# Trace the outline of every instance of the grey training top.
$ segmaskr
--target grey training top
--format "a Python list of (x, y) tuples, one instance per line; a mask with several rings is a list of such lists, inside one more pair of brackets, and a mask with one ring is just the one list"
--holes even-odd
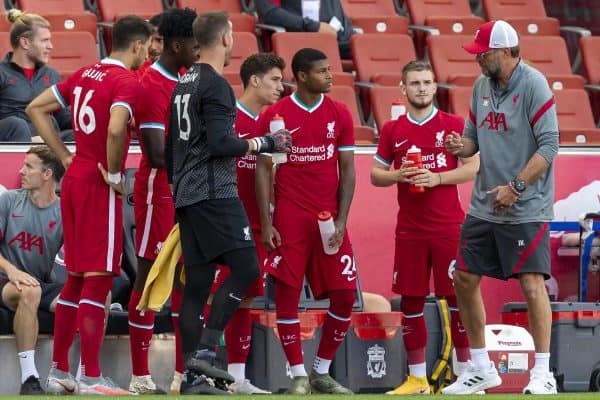
[[(518, 223), (551, 221), (553, 217), (553, 203), (554, 189), (553, 160), (558, 151), (558, 126), (554, 98), (546, 79), (539, 71), (520, 61), (514, 71), (506, 88), (502, 90), (489, 78), (485, 76), (479, 77), (473, 88), (470, 111), (464, 130), (464, 136), (474, 141), (480, 152), (481, 167), (476, 177), (468, 214), (490, 222), (514, 224)], [(534, 153), (541, 155), (550, 165), (537, 181), (528, 186), (514, 205), (503, 215), (496, 214), (491, 207), (497, 195), (485, 193), (497, 186), (508, 184), (525, 166)]]
[[(41, 282), (52, 282), (52, 270), (54, 259), (63, 243), (63, 231), (59, 198), (46, 208), (39, 208), (31, 202), (27, 190), (18, 189), (4, 192), (0, 196), (0, 254), (16, 267), (26, 272), (36, 278)], [(0, 272), (0, 278), (6, 278), (6, 275)]]

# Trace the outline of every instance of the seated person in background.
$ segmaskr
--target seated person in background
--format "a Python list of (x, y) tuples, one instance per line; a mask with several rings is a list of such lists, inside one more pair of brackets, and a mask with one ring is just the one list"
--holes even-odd
[[(0, 63), (0, 142), (28, 142), (37, 141), (37, 133), (25, 111), (26, 106), (41, 92), (61, 80), (57, 71), (47, 66), (49, 55), (52, 49), (50, 26), (49, 21), (38, 15), (13, 9), (8, 12), (7, 18), (13, 23), (10, 32), (10, 40), (13, 51), (8, 53)], [(71, 126), (70, 110), (62, 109), (52, 116), (52, 121), (59, 131), (63, 141), (73, 141)]]
[(13, 324), (21, 370), (21, 384), (20, 394), (43, 394), (34, 360), (34, 353), (38, 332), (37, 308), (53, 312), (62, 284), (53, 283), (52, 270), (54, 258), (63, 243), (63, 232), (59, 198), (55, 193), (56, 184), (60, 181), (65, 171), (62, 162), (47, 146), (37, 146), (31, 148), (26, 155), (23, 166), (20, 170), (22, 189), (8, 190), (0, 196), (0, 306), (15, 312)]
[(283, 27), (288, 31), (305, 32), (318, 32), (331, 34), (337, 36), (341, 58), (346, 59), (351, 59), (350, 38), (353, 33), (353, 28), (350, 20), (345, 13), (340, 0), (254, 0), (256, 9), (263, 23)]

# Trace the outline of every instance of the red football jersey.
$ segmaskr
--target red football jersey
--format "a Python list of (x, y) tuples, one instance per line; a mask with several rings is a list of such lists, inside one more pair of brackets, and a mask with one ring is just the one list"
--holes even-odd
[[(63, 107), (71, 106), (72, 118), (72, 123), (76, 145), (76, 151), (71, 165), (67, 170), (67, 175), (91, 181), (104, 182), (102, 177), (96, 165), (100, 163), (107, 169), (107, 135), (111, 109), (115, 106), (123, 106), (127, 108), (131, 117), (137, 100), (139, 89), (139, 82), (133, 72), (125, 67), (123, 63), (114, 59), (106, 58), (99, 62), (80, 69), (66, 80), (54, 85), (52, 89), (54, 94)], [(123, 155), (123, 168), (128, 151), (130, 132), (129, 125), (127, 130), (128, 138)]]
[(292, 151), (288, 156), (288, 162), (279, 165), (276, 173), (275, 198), (284, 198), (317, 215), (320, 211), (329, 211), (336, 214), (338, 205), (338, 156), (340, 151), (354, 151), (355, 144), (352, 117), (346, 106), (322, 94), (317, 103), (310, 107), (302, 103), (294, 93), (282, 99), (267, 109), (261, 118), (261, 131), (268, 132), (270, 121), (276, 113), (283, 117), (286, 128), (292, 135)]
[[(255, 153), (236, 158), (236, 164), (238, 193), (246, 211), (252, 231), (260, 231), (260, 217), (256, 198), (255, 183), (256, 157)], [(254, 137), (263, 136), (265, 132), (261, 132), (259, 124), (259, 115), (254, 114), (246, 108), (238, 101), (236, 104), (237, 108), (237, 112), (235, 124), (236, 135), (241, 139), (249, 139)]]
[[(421, 121), (417, 121), (407, 114), (385, 124), (382, 130), (375, 159), (384, 165), (398, 169), (405, 158), (407, 150), (414, 145), (421, 149), (423, 167), (434, 172), (441, 172), (455, 169), (458, 164), (458, 158), (445, 150), (444, 137), (452, 131), (462, 133), (464, 126), (464, 119), (458, 116), (449, 114), (434, 108), (431, 114)], [(396, 235), (408, 235), (412, 237), (427, 236), (446, 236), (444, 225), (449, 224), (455, 225), (463, 222), (465, 214), (460, 204), (458, 191), (456, 185), (443, 185), (425, 189), (424, 193), (410, 193), (408, 183), (398, 183), (398, 202), (399, 206)]]
[(145, 73), (150, 67), (154, 62), (152, 59), (146, 59), (142, 65), (136, 70), (134, 72), (140, 81), (142, 81), (141, 80)]
[[(138, 134), (141, 135), (141, 129), (150, 128), (162, 129), (166, 138), (170, 113), (170, 104), (172, 92), (178, 81), (178, 77), (170, 74), (159, 62), (155, 62), (147, 70), (140, 82), (141, 86), (138, 103), (135, 112), (135, 118), (138, 129)], [(141, 136), (139, 142), (142, 152), (139, 167), (136, 173), (135, 185), (134, 190), (138, 193), (145, 193), (146, 205), (163, 200), (172, 202), (172, 196), (165, 168), (152, 168), (149, 164)]]

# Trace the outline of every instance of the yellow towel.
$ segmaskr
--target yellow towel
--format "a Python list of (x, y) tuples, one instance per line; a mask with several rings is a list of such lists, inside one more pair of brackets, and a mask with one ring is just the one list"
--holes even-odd
[[(176, 267), (182, 253), (180, 241), (180, 233), (178, 224), (175, 224), (164, 243), (157, 257), (152, 266), (146, 281), (142, 295), (136, 309), (142, 312), (148, 309), (156, 311), (160, 311), (168, 299), (172, 289)], [(183, 279), (183, 270), (181, 277)]]

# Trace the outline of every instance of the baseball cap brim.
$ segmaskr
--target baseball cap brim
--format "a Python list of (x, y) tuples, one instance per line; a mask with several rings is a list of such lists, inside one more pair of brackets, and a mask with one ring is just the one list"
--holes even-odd
[(482, 54), (492, 49), (488, 46), (483, 45), (474, 41), (461, 46), (466, 50), (466, 51), (472, 54)]

